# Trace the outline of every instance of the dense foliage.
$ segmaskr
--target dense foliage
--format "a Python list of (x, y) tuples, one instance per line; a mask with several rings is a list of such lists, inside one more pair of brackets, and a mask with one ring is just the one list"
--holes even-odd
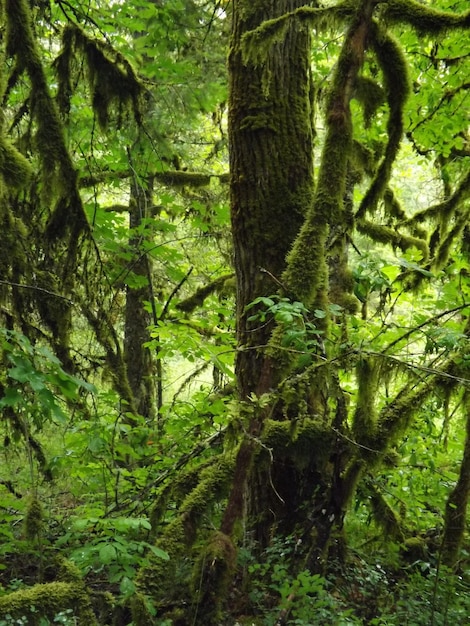
[(149, 0), (105, 2), (98, 0), (0, 0), (0, 218), (4, 235), (0, 257), (0, 395), (2, 448), (0, 487), (0, 626), (202, 624), (464, 624), (470, 613), (468, 515), (470, 487), (470, 256), (469, 13), (466, 1), (356, 0), (304, 3), (297, 0)]

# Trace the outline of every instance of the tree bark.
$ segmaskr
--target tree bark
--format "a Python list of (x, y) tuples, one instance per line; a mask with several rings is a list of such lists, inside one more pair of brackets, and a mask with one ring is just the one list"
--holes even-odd
[[(239, 351), (236, 366), (240, 400), (244, 402), (254, 395), (258, 397), (276, 388), (280, 378), (282, 366), (266, 355), (266, 348), (273, 329), (273, 321), (264, 324), (248, 319), (253, 312), (245, 313), (246, 306), (258, 297), (279, 292), (281, 276), (286, 266), (286, 258), (313, 198), (313, 169), (312, 88), (310, 76), (310, 36), (308, 28), (293, 19), (289, 21), (284, 39), (270, 47), (262, 64), (257, 65), (254, 60), (243, 56), (243, 36), (259, 26), (263, 21), (277, 17), (303, 5), (302, 0), (290, 0), (255, 2), (242, 0), (234, 4), (232, 39), (229, 57), (230, 86), (229, 105), (229, 132), (231, 185), (231, 209), (235, 265), (237, 277), (237, 326)], [(256, 442), (266, 415), (255, 407), (250, 407), (245, 441), (240, 448), (235, 471), (236, 477), (222, 524), (222, 531), (231, 535), (236, 524), (245, 514), (246, 486), (254, 456), (259, 447)]]
[(141, 280), (142, 284), (138, 286), (127, 285), (126, 292), (124, 350), (124, 356), (129, 384), (135, 399), (135, 407), (138, 413), (149, 421), (153, 420), (155, 416), (155, 403), (154, 366), (151, 351), (143, 345), (150, 340), (148, 328), (152, 321), (152, 315), (144, 308), (144, 301), (153, 301), (151, 268), (149, 258), (145, 251), (145, 236), (141, 233), (136, 233), (137, 229), (142, 226), (144, 219), (150, 217), (149, 209), (152, 205), (151, 198), (151, 186), (147, 189), (143, 188), (135, 178), (131, 185), (131, 198), (129, 212), (129, 226), (133, 233), (129, 241), (130, 247), (134, 252), (135, 257), (130, 268), (130, 272)]

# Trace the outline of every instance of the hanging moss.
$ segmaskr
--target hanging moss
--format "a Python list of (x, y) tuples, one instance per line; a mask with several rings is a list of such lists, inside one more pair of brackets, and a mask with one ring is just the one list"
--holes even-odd
[(55, 207), (50, 220), (51, 226), (45, 233), (50, 242), (63, 238), (68, 231), (74, 234), (70, 240), (67, 259), (64, 266), (70, 266), (71, 272), (75, 271), (76, 254), (80, 233), (87, 229), (88, 224), (77, 186), (77, 174), (67, 149), (62, 127), (56, 106), (50, 94), (46, 75), (32, 28), (32, 19), (30, 6), (27, 0), (6, 0), (7, 27), (6, 32), (6, 50), (8, 55), (16, 58), (19, 70), (26, 72), (31, 82), (30, 105), (31, 115), (36, 124), (35, 142), (40, 158), (42, 190), (45, 201), (49, 204), (52, 198), (56, 199)]
[(468, 224), (470, 212), (470, 208), (460, 212), (455, 217), (455, 222), (452, 228), (440, 242), (433, 260), (433, 267), (437, 269), (443, 268), (447, 262), (450, 256), (452, 245), (462, 234)]
[[(384, 192), (383, 198), (385, 213), (388, 221), (404, 221), (408, 218), (398, 199), (391, 188), (387, 187)], [(419, 238), (425, 239), (424, 231), (420, 231), (423, 235)]]
[(377, 436), (373, 444), (379, 451), (384, 452), (390, 447), (407, 428), (412, 418), (416, 412), (422, 405), (427, 396), (433, 391), (433, 381), (430, 377), (426, 382), (418, 386), (411, 384), (400, 391), (394, 400), (385, 406), (380, 412), (377, 424)]
[(468, 172), (462, 179), (457, 186), (452, 195), (443, 201), (416, 213), (408, 220), (407, 224), (420, 223), (428, 219), (435, 219), (441, 216), (445, 221), (449, 222), (457, 209), (470, 195), (470, 172)]
[(77, 25), (69, 24), (63, 34), (62, 49), (55, 63), (55, 67), (58, 77), (58, 100), (62, 113), (67, 114), (70, 106), (72, 67), (75, 55), (79, 51), (84, 55), (87, 63), (89, 85), (92, 96), (92, 105), (101, 127), (106, 129), (110, 120), (110, 111), (113, 106), (118, 110), (118, 127), (125, 108), (130, 107), (137, 122), (141, 123), (140, 98), (143, 92), (143, 86), (127, 59), (107, 43), (91, 38)]
[(375, 485), (369, 480), (367, 488), (368, 501), (372, 511), (375, 522), (384, 530), (385, 535), (401, 543), (405, 542), (405, 537), (403, 529), (403, 525), (400, 516), (387, 501), (384, 496)]
[(353, 97), (362, 104), (365, 128), (369, 127), (372, 119), (377, 110), (385, 101), (385, 94), (383, 88), (372, 78), (364, 76), (357, 76), (355, 83)]
[(171, 559), (167, 562), (151, 556), (149, 564), (140, 570), (137, 582), (140, 590), (158, 600), (164, 590), (167, 594), (172, 594), (171, 586), (177, 583), (183, 587), (189, 584), (189, 579), (173, 580), (182, 557), (187, 555), (196, 538), (201, 518), (213, 504), (226, 493), (232, 477), (234, 461), (233, 456), (215, 457), (211, 463), (201, 471), (196, 484), (178, 506), (178, 513), (165, 529), (164, 533), (159, 538), (157, 544), (169, 554)]

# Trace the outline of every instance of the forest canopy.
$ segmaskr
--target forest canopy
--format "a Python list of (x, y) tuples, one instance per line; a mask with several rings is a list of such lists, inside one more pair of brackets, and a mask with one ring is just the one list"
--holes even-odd
[(470, 612), (469, 522), (470, 466), (470, 106), (470, 11), (465, 0), (341, 0), (305, 2), (298, 0), (121, 0), (0, 0), (0, 214), (3, 236), (0, 258), (0, 396), (2, 449), (0, 487), (0, 626), (66, 624), (127, 626), (333, 624), (464, 624)]

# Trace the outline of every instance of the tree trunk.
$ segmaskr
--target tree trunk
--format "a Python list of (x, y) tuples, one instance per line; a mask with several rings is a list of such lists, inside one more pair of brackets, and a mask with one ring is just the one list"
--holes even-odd
[[(273, 330), (273, 320), (263, 323), (248, 320), (253, 311), (246, 313), (245, 307), (258, 297), (277, 293), (281, 286), (281, 278), (286, 266), (286, 257), (302, 224), (313, 197), (312, 98), (310, 72), (310, 36), (308, 28), (295, 20), (289, 20), (284, 40), (272, 45), (260, 63), (243, 55), (243, 36), (259, 26), (263, 21), (277, 17), (303, 5), (302, 0), (290, 0), (255, 2), (243, 0), (234, 4), (233, 27), (229, 63), (230, 78), (229, 127), (231, 181), (231, 207), (235, 265), (237, 276), (237, 322), (239, 351), (236, 364), (240, 401), (261, 396), (276, 388), (282, 371), (282, 364), (266, 355), (266, 348)], [(222, 531), (231, 535), (235, 525), (244, 515), (247, 481), (254, 456), (260, 448), (254, 439), (260, 434), (265, 415), (252, 404), (247, 410), (249, 414), (247, 436), (240, 449), (236, 469), (236, 476), (222, 525)], [(256, 499), (256, 488), (250, 495)]]
[(466, 417), (466, 433), (463, 457), (460, 468), (459, 478), (447, 501), (445, 515), (445, 519), (444, 534), (442, 548), (443, 559), (446, 564), (450, 566), (454, 566), (458, 558), (459, 551), (464, 535), (466, 527), (466, 516), (470, 491), (470, 394), (466, 392), (464, 402)]
[(152, 321), (151, 315), (144, 307), (144, 301), (153, 301), (152, 281), (150, 260), (145, 250), (145, 230), (141, 229), (140, 233), (136, 232), (144, 223), (145, 218), (150, 217), (149, 207), (151, 206), (151, 185), (147, 188), (143, 188), (138, 180), (134, 180), (131, 185), (130, 216), (129, 227), (133, 232), (129, 243), (135, 257), (130, 268), (129, 274), (136, 277), (140, 282), (135, 286), (127, 285), (126, 293), (124, 355), (129, 383), (135, 399), (135, 407), (138, 413), (149, 421), (153, 421), (155, 414), (155, 403), (154, 366), (151, 351), (143, 345), (150, 340), (148, 328)]

